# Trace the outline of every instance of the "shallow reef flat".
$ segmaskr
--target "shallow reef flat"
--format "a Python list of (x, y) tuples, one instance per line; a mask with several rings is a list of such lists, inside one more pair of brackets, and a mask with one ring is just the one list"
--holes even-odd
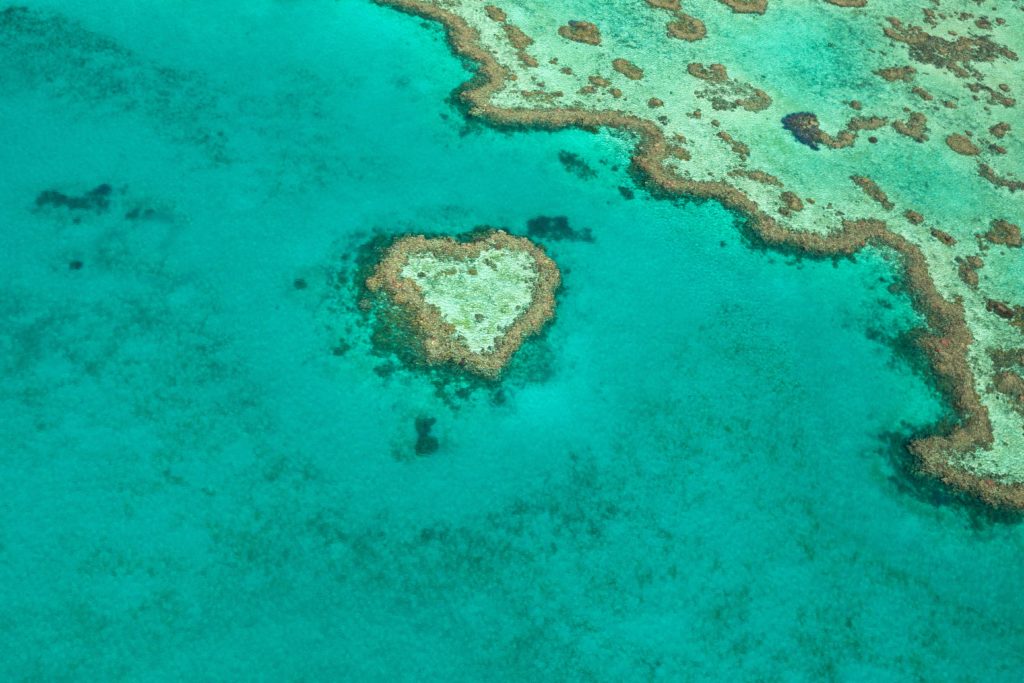
[(918, 340), (959, 418), (953, 428), (909, 444), (924, 470), (993, 504), (1024, 507), (1024, 267), (1020, 228), (1024, 215), (1019, 193), (1024, 187), (1024, 123), (1017, 97), (1024, 40), (1024, 2), (827, 0), (787, 3), (771, 0), (633, 1), (617, 0), (504, 0), (499, 5), (465, 0), (377, 0), (445, 24), (453, 50), (477, 64), (477, 75), (459, 91), (467, 111), (504, 127), (612, 127), (636, 135), (633, 172), (656, 192), (713, 198), (746, 215), (751, 237), (776, 248), (821, 256), (851, 255), (868, 245), (897, 252), (903, 261), (907, 285), (929, 328)]

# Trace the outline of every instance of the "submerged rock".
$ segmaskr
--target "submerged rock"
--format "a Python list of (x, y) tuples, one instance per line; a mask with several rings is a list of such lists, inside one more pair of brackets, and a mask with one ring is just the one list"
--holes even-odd
[(571, 228), (567, 216), (539, 216), (529, 219), (527, 225), (527, 231), (530, 237), (536, 239), (547, 239), (557, 241), (572, 241), (593, 242), (594, 238), (589, 228), (578, 230)]
[(422, 456), (429, 455), (437, 451), (439, 447), (439, 442), (437, 438), (431, 434), (432, 428), (436, 422), (436, 418), (430, 417), (417, 417), (415, 421), (415, 426), (417, 434), (417, 440), (415, 446), (415, 450), (416, 454)]
[(113, 188), (108, 184), (104, 183), (78, 196), (66, 194), (56, 190), (46, 190), (38, 194), (35, 200), (36, 208), (50, 207), (55, 208), (63, 208), (73, 211), (94, 211), (100, 214), (108, 209)]

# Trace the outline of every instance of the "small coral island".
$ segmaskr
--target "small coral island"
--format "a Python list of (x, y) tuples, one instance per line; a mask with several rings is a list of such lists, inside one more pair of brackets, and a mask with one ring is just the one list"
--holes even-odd
[(367, 290), (385, 295), (387, 304), (396, 308), (418, 344), (425, 363), (434, 364), (450, 362), (488, 378), (496, 378), (525, 340), (554, 316), (555, 293), (560, 284), (560, 270), (541, 248), (526, 238), (513, 236), (500, 229), (474, 234), (470, 241), (412, 235), (399, 239), (388, 248), (366, 283)]

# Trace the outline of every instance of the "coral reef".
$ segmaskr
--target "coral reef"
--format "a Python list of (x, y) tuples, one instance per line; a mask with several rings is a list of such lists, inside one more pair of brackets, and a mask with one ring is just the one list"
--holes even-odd
[(430, 364), (450, 362), (487, 377), (497, 377), (507, 362), (527, 337), (539, 331), (554, 314), (554, 295), (560, 283), (560, 271), (542, 249), (527, 239), (495, 229), (464, 243), (448, 238), (429, 238), (419, 235), (404, 237), (392, 244), (365, 283), (368, 291), (386, 294), (388, 304), (399, 308), (404, 315), (395, 318), (406, 321), (420, 343), (425, 361)]
[[(929, 330), (917, 338), (958, 420), (908, 445), (923, 470), (992, 504), (1024, 507), (1024, 422), (1012, 396), (998, 389), (992, 351), (1023, 346), (1024, 308), (1019, 303), (1022, 250), (1015, 248), (1015, 233), (992, 222), (1021, 225), (1024, 210), (1010, 198), (1024, 187), (1024, 148), (1013, 132), (1020, 127), (1013, 74), (1024, 39), (1019, 14), (960, 0), (890, 4), (849, 0), (797, 4), (725, 0), (686, 4), (686, 14), (701, 25), (700, 40), (681, 40), (665, 27), (684, 9), (674, 0), (598, 5), (568, 0), (555, 8), (511, 0), (503, 8), (534, 41), (529, 47), (540, 66), (528, 68), (489, 12), (467, 0), (376, 0), (443, 23), (454, 52), (476, 64), (476, 74), (458, 93), (467, 113), (503, 127), (617, 129), (633, 137), (632, 170), (655, 195), (709, 197), (746, 216), (743, 228), (767, 246), (819, 256), (849, 255), (867, 246), (897, 252), (905, 270), (907, 287)], [(784, 55), (812, 35), (828, 35), (831, 43), (808, 46), (821, 57), (814, 71), (793, 71)], [(616, 63), (642, 66), (642, 80), (611, 74)], [(862, 131), (871, 131), (867, 145), (857, 144)]]

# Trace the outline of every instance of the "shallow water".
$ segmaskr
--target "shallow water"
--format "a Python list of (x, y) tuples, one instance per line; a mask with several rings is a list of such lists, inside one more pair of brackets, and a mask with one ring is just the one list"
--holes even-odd
[[(886, 254), (864, 252), (854, 261), (810, 261), (750, 248), (734, 217), (716, 204), (652, 200), (625, 173), (631, 142), (614, 134), (498, 132), (464, 118), (449, 103), (449, 91), (468, 77), (434, 25), (364, 2), (211, 2), (184, 15), (158, 2), (52, 2), (0, 16), (0, 169), (0, 359), (0, 676), (6, 680), (678, 680), (692, 678), (783, 680), (1018, 680), (1024, 661), (1022, 526), (986, 513), (908, 475), (901, 441), (946, 417), (946, 409), (900, 338), (919, 324)], [(544, 243), (565, 275), (555, 323), (521, 350), (502, 386), (471, 386), (405, 367), (371, 345), (371, 328), (356, 306), (358, 250), (379, 234), (464, 232), (478, 225), (503, 226), (521, 235), (538, 216), (561, 216), (594, 239)], [(78, 196), (106, 182), (112, 187), (106, 208), (75, 210), (34, 203), (45, 189)], [(416, 417), (435, 417), (436, 452), (417, 456)]]

